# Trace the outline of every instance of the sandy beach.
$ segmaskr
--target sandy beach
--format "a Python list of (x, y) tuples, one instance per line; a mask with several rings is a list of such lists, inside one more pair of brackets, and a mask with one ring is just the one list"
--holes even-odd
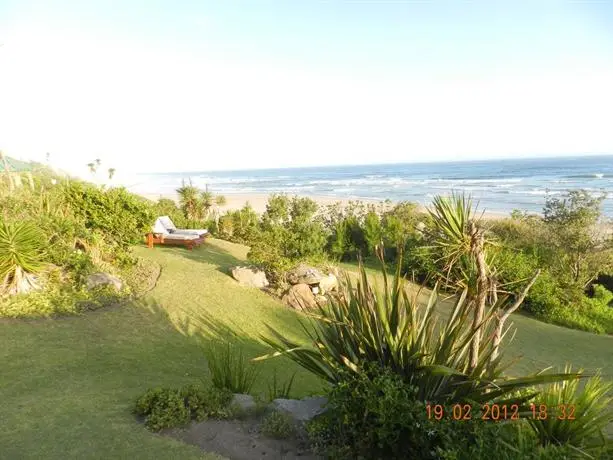
[[(262, 194), (246, 193), (244, 194), (230, 194), (224, 195), (226, 199), (226, 205), (220, 207), (219, 209), (222, 214), (228, 211), (240, 209), (248, 203), (259, 214), (265, 212), (269, 194)], [(321, 206), (326, 206), (338, 203), (345, 205), (352, 201), (359, 201), (368, 204), (378, 205), (384, 203), (384, 200), (367, 199), (353, 200), (345, 198), (329, 196), (317, 196), (286, 194), (291, 197), (296, 196), (303, 196), (312, 199)], [(168, 198), (177, 201), (177, 194), (143, 194), (144, 197), (155, 201), (161, 198)], [(502, 212), (491, 212), (486, 210), (483, 217), (487, 219), (499, 219), (510, 215)], [(419, 206), (420, 211), (425, 211), (424, 206)], [(389, 202), (393, 205), (397, 201), (391, 200)]]

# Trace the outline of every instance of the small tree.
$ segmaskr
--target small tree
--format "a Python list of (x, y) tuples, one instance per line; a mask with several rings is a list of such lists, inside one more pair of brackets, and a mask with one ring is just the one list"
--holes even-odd
[(444, 265), (444, 271), (438, 275), (446, 284), (466, 293), (468, 305), (473, 314), (472, 327), (475, 333), (472, 339), (470, 358), (471, 366), (476, 366), (479, 361), (480, 346), (482, 340), (484, 316), (488, 305), (495, 310), (496, 323), (493, 332), (493, 359), (497, 358), (500, 344), (505, 333), (505, 323), (509, 316), (520, 307), (540, 272), (536, 272), (510, 306), (506, 299), (498, 301), (499, 287), (496, 280), (496, 270), (493, 265), (492, 258), (488, 251), (493, 242), (486, 238), (486, 233), (481, 223), (481, 219), (475, 217), (475, 209), (469, 196), (452, 194), (451, 197), (436, 196), (429, 212), (432, 227), (430, 237), (433, 244), (440, 254)]
[(574, 190), (559, 198), (548, 196), (543, 211), (544, 220), (549, 231), (548, 236), (556, 250), (558, 260), (556, 265), (561, 268), (570, 267), (571, 281), (585, 289), (601, 272), (613, 266), (613, 258), (611, 254), (611, 240), (605, 236), (599, 225), (601, 218), (601, 205), (607, 194), (603, 193), (596, 197), (592, 197), (586, 190)]

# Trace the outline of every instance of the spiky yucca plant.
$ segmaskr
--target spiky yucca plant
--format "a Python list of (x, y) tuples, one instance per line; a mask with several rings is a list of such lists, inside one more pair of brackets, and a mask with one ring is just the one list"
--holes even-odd
[[(536, 406), (545, 405), (550, 413), (547, 418), (541, 420), (530, 418), (529, 422), (539, 439), (542, 445), (553, 444), (569, 444), (580, 449), (588, 451), (601, 448), (607, 444), (603, 431), (613, 420), (613, 382), (604, 383), (598, 373), (585, 381), (585, 386), (580, 386), (578, 380), (573, 380), (554, 383), (545, 387), (541, 392), (535, 402)], [(568, 374), (572, 370), (569, 365), (564, 369)]]
[[(481, 402), (492, 401), (502, 402), (518, 390), (539, 384), (578, 377), (572, 374), (541, 374), (509, 379), (504, 378), (500, 355), (494, 359), (491, 335), (483, 334), (480, 340), (481, 353), (475, 366), (471, 365), (470, 347), (476, 331), (471, 325), (465, 291), (457, 300), (447, 322), (440, 322), (435, 312), (438, 301), (437, 288), (433, 290), (425, 304), (418, 304), (418, 295), (410, 296), (400, 272), (400, 263), (393, 281), (389, 281), (382, 261), (383, 290), (376, 290), (368, 279), (364, 266), (360, 263), (358, 280), (355, 284), (346, 273), (341, 283), (339, 295), (330, 299), (330, 307), (320, 307), (316, 314), (308, 314), (302, 325), (311, 342), (309, 346), (294, 342), (270, 327), (272, 337), (262, 337), (276, 352), (255, 359), (264, 359), (285, 355), (310, 372), (333, 384), (340, 383), (343, 371), (362, 373), (372, 363), (388, 368), (401, 376), (405, 382), (418, 388), (418, 399), (436, 402), (465, 401)], [(490, 328), (493, 312), (488, 312), (478, 330)], [(513, 397), (513, 401), (520, 403), (536, 393)]]
[(14, 294), (26, 292), (36, 287), (34, 275), (43, 269), (43, 252), (46, 242), (37, 227), (32, 223), (26, 221), (17, 223), (0, 222), (0, 294)]

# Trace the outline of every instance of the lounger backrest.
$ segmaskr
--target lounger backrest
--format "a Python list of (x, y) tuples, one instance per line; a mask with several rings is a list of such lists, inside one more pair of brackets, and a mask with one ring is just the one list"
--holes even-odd
[(172, 221), (169, 216), (162, 216), (157, 219), (161, 222), (161, 223), (166, 229), (167, 231), (171, 232), (177, 230), (177, 228)]
[(160, 220), (160, 218), (159, 218), (157, 219), (156, 219), (155, 223), (152, 229), (153, 233), (160, 234), (168, 235), (169, 233), (167, 229)]

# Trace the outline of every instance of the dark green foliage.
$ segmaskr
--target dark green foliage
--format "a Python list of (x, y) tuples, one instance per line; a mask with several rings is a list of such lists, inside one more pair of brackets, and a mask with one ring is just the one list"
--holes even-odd
[(213, 384), (216, 388), (221, 389), (229, 390), (234, 393), (249, 393), (258, 375), (258, 369), (250, 362), (248, 362), (243, 353), (242, 349), (234, 349), (229, 343), (211, 348), (206, 351), (206, 357)]
[(190, 411), (192, 418), (197, 421), (201, 421), (210, 418), (227, 418), (232, 414), (230, 406), (233, 397), (232, 392), (226, 389), (220, 389), (213, 387), (206, 387), (192, 384), (181, 389), (181, 395), (185, 398), (185, 402)]
[(556, 459), (565, 457), (557, 455), (571, 451), (565, 448), (540, 448), (525, 426), (483, 422), (478, 418), (467, 421), (458, 421), (446, 417), (441, 420), (429, 419), (425, 402), (419, 399), (417, 389), (408, 385), (396, 374), (387, 369), (372, 367), (369, 372), (359, 375), (345, 372), (339, 382), (329, 392), (328, 412), (312, 421), (308, 427), (310, 438), (316, 449), (330, 458), (347, 459), (451, 459), (471, 460), (478, 459)]
[(285, 413), (278, 411), (273, 411), (264, 417), (261, 427), (261, 430), (263, 434), (269, 437), (277, 439), (286, 439), (292, 436), (295, 432), (295, 427), (291, 418)]
[(155, 217), (150, 203), (146, 200), (135, 195), (122, 188), (116, 188), (105, 190), (83, 182), (72, 181), (63, 185), (63, 192), (68, 203), (76, 216), (84, 219), (85, 227), (91, 230), (100, 230), (108, 238), (120, 245), (125, 246), (142, 241), (144, 234), (149, 231), (154, 222)]
[(262, 267), (266, 272), (272, 284), (278, 285), (283, 283), (285, 272), (298, 261), (311, 258), (323, 258), (326, 236), (323, 223), (316, 217), (317, 205), (312, 199), (295, 197), (291, 199), (283, 195), (272, 195), (269, 200), (266, 211), (262, 216), (258, 231), (254, 234), (251, 240), (251, 249), (248, 255), (250, 261)]
[(251, 244), (254, 240), (258, 231), (258, 216), (250, 205), (246, 204), (242, 209), (229, 212), (219, 218), (218, 233), (222, 238), (238, 243)]
[(202, 421), (209, 417), (220, 418), (227, 418), (231, 413), (229, 406), (232, 399), (231, 392), (214, 388), (207, 388), (197, 385), (189, 385), (179, 389), (163, 388), (159, 387), (147, 390), (147, 392), (137, 399), (134, 409), (135, 414), (144, 418), (145, 426), (154, 432), (166, 428), (179, 427), (187, 424), (191, 420)]
[(183, 396), (181, 391), (168, 388), (155, 388), (149, 390), (137, 400), (134, 411), (136, 415), (144, 417), (145, 426), (153, 431), (158, 431), (162, 429), (167, 428), (182, 426), (186, 424), (190, 421), (190, 411)]

